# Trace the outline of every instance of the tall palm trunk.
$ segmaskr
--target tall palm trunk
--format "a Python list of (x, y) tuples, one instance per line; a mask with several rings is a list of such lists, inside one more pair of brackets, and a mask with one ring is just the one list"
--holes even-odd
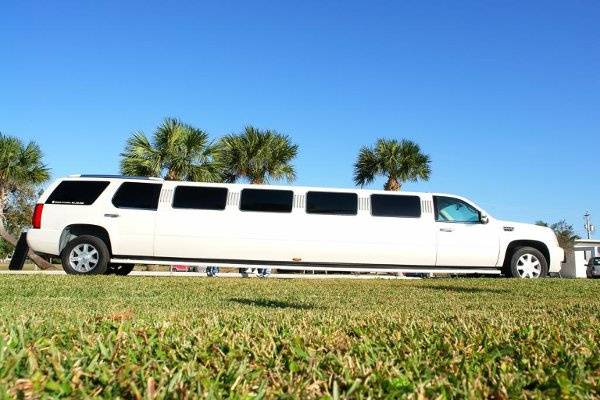
[(384, 186), (384, 190), (389, 191), (398, 191), (402, 188), (397, 178), (390, 176)]
[(172, 169), (169, 169), (165, 177), (166, 180), (178, 180), (178, 176), (176, 171)]
[[(5, 223), (4, 206), (6, 199), (6, 194), (2, 191), (0, 194), (0, 237), (10, 243), (11, 245), (16, 246), (17, 240), (6, 228)], [(39, 268), (44, 270), (54, 268), (54, 266), (43, 258), (33, 252), (29, 249), (28, 256)]]

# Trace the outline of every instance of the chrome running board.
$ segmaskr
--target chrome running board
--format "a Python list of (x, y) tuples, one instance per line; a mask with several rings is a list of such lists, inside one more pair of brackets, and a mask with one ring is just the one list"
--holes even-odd
[(495, 268), (478, 268), (458, 267), (454, 268), (446, 267), (386, 266), (353, 265), (333, 264), (329, 265), (309, 264), (274, 264), (273, 262), (257, 263), (247, 263), (215, 261), (216, 262), (180, 259), (182, 260), (174, 260), (155, 258), (148, 259), (140, 258), (112, 258), (110, 262), (116, 264), (170, 265), (183, 265), (201, 267), (214, 266), (228, 268), (272, 268), (282, 270), (297, 270), (342, 272), (387, 273), (423, 273), (446, 274), (477, 274), (500, 275), (501, 271)]

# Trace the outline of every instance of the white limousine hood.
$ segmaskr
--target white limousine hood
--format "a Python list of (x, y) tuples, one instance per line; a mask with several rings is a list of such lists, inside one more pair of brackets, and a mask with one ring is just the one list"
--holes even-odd
[(507, 233), (511, 233), (511, 236), (522, 237), (533, 240), (538, 240), (548, 244), (553, 244), (558, 245), (558, 241), (554, 232), (551, 228), (533, 224), (502, 220), (496, 220), (496, 223)]

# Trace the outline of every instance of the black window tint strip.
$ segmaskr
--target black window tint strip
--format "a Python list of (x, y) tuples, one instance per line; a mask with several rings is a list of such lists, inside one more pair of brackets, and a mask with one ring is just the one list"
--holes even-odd
[(348, 215), (356, 215), (358, 206), (358, 198), (357, 194), (353, 193), (325, 192), (318, 192), (312, 191), (307, 193), (306, 198), (306, 212), (310, 214)]
[(190, 209), (219, 210), (225, 210), (228, 190), (228, 188), (210, 187), (184, 186), (177, 186), (174, 191), (173, 204), (172, 203), (173, 208)]
[(81, 181), (62, 181), (55, 189), (47, 199), (46, 204), (80, 205), (92, 205), (103, 192), (110, 183), (107, 181), (91, 181), (83, 180)]
[(419, 218), (421, 215), (421, 204), (419, 196), (401, 195), (373, 194), (375, 195), (371, 195), (371, 214), (374, 216), (394, 217), (415, 218)]
[(115, 194), (112, 201), (114, 206), (118, 208), (127, 208), (147, 210), (157, 210), (162, 184), (155, 184), (131, 182), (124, 182), (119, 188)]
[(293, 191), (283, 190), (257, 189), (243, 189), (241, 193), (240, 210), (245, 211), (271, 212), (288, 213), (292, 212), (293, 200)]

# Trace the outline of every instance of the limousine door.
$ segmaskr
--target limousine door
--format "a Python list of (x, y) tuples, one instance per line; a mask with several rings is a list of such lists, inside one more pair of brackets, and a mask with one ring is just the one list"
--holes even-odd
[(231, 252), (232, 244), (236, 243), (234, 237), (236, 233), (236, 220), (231, 217), (231, 213), (225, 211), (228, 189), (220, 187), (197, 186), (190, 184), (171, 187), (163, 190), (156, 226), (155, 243), (155, 256), (161, 258), (194, 259), (211, 259), (226, 258)]
[(480, 211), (464, 201), (456, 198), (441, 196), (434, 196), (435, 220), (437, 239), (437, 266), (492, 267), (497, 265), (500, 245), (499, 244), (500, 237), (497, 229), (489, 224), (482, 223)]
[(425, 196), (390, 194), (374, 194), (370, 196), (371, 213), (364, 218), (368, 222), (369, 234), (364, 236), (362, 240), (370, 249), (369, 261), (375, 263), (414, 267), (422, 266), (431, 267), (435, 266), (436, 256), (436, 247), (434, 227), (430, 220), (432, 212), (431, 201)]
[(157, 207), (162, 184), (157, 183), (135, 182), (123, 182), (113, 197), (111, 206), (104, 210), (103, 216), (104, 224), (110, 232), (113, 255), (121, 256), (154, 256), (154, 233)]

